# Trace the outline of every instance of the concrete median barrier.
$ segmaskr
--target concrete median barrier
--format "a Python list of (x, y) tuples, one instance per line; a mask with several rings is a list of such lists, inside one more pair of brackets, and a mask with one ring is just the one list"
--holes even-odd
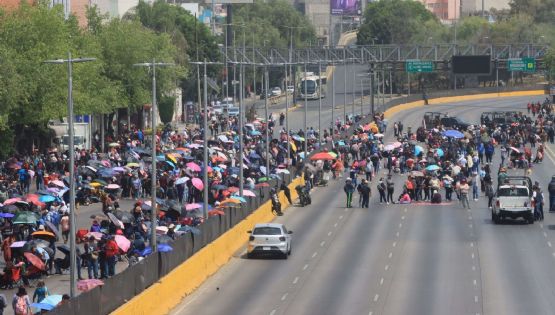
[[(186, 296), (192, 293), (209, 277), (215, 273), (230, 260), (234, 253), (246, 244), (248, 237), (247, 231), (251, 229), (255, 223), (271, 222), (274, 218), (271, 209), (271, 200), (263, 204), (250, 215), (229, 230), (171, 271), (157, 282), (111, 313), (119, 315), (160, 314), (166, 314)], [(296, 178), (289, 184), (292, 200), (297, 198), (295, 187), (303, 182), (302, 178)], [(282, 191), (279, 195), (283, 207), (287, 207), (289, 204)]]

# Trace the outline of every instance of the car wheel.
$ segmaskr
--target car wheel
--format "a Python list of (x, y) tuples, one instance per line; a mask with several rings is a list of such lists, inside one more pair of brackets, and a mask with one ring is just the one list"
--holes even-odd
[(527, 219), (528, 224), (534, 224), (534, 218), (533, 214), (531, 215), (529, 215)]
[(291, 247), (290, 245), (287, 255), (291, 255), (292, 249), (291, 251)]
[(282, 259), (287, 260), (288, 258), (288, 254), (287, 253), (283, 253), (282, 255)]
[(499, 219), (498, 215), (496, 215), (492, 210), (492, 222), (493, 220), (494, 224), (498, 224), (499, 223)]
[(249, 259), (252, 259), (254, 257), (252, 253), (247, 253), (246, 257)]

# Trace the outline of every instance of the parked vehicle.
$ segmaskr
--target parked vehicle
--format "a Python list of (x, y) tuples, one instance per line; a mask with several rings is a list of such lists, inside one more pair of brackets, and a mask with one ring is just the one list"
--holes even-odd
[(273, 87), (270, 91), (271, 95), (274, 96), (281, 96), (282, 92), (281, 88), (279, 87)]
[(237, 107), (228, 107), (227, 110), (229, 116), (234, 117), (239, 115), (239, 108)]
[(521, 176), (507, 176), (503, 183), (498, 183), (495, 202), (492, 207), (492, 221), (496, 224), (500, 223), (504, 218), (509, 218), (513, 219), (522, 218), (530, 224), (534, 224), (534, 208), (532, 204), (532, 182), (529, 177)]
[(283, 224), (273, 223), (266, 223), (264, 224), (256, 224), (252, 231), (247, 231), (250, 235), (247, 250), (247, 257), (250, 258), (257, 254), (277, 254), (286, 260), (291, 253), (291, 237), (292, 231), (288, 231)]

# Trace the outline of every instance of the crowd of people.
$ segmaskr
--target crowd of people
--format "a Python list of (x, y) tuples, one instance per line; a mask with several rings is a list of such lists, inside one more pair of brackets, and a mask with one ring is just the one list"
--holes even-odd
[[(278, 137), (269, 139), (269, 155), (266, 154), (265, 127), (272, 136), (279, 116), (249, 121), (243, 128), (244, 142), (243, 163), (239, 159), (239, 127), (237, 118), (209, 112), (208, 165), (203, 165), (203, 126), (190, 125), (183, 129), (177, 129), (167, 126), (156, 131), (156, 156), (151, 156), (150, 132), (136, 128), (122, 128), (119, 135), (106, 135), (106, 149), (103, 153), (97, 131), (93, 148), (75, 151), (75, 178), (70, 178), (68, 153), (51, 148), (43, 152), (35, 151), (27, 155), (17, 155), (1, 163), (0, 192), (0, 226), (4, 266), (0, 288), (21, 287), (16, 296), (27, 296), (23, 287), (45, 287), (41, 281), (50, 274), (61, 274), (69, 269), (69, 249), (67, 245), (70, 228), (69, 213), (98, 203), (103, 211), (93, 214), (87, 226), (77, 226), (77, 271), (79, 280), (84, 281), (108, 278), (115, 274), (117, 261), (127, 261), (131, 266), (150, 253), (149, 235), (151, 231), (151, 163), (157, 163), (156, 190), (156, 230), (160, 244), (167, 244), (180, 234), (201, 232), (196, 228), (205, 220), (202, 212), (204, 187), (203, 168), (207, 168), (209, 215), (225, 215), (225, 207), (233, 207), (245, 202), (245, 198), (256, 197), (255, 190), (268, 185), (270, 179), (277, 179), (276, 191), (288, 189), (283, 183), (281, 173), (301, 173), (305, 142), (309, 153), (318, 147), (319, 131), (311, 127), (307, 131), (289, 132), (282, 128)], [(356, 117), (323, 132), (323, 143), (330, 143), (360, 117)], [(76, 209), (70, 209), (68, 184), (73, 180), (76, 186)], [(243, 165), (244, 195), (239, 197), (239, 168)], [(39, 298), (26, 300), (28, 305), (41, 302)], [(123, 203), (132, 204), (132, 208), (122, 208)], [(265, 169), (268, 158), (271, 170)]]

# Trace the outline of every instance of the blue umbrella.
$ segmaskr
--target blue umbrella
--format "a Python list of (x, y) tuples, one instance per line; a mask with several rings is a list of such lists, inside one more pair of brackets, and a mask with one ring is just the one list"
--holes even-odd
[(52, 202), (56, 200), (57, 199), (53, 196), (49, 195), (43, 195), (39, 197), (39, 201), (45, 203)]
[(415, 148), (415, 155), (420, 155), (418, 154), (422, 153), (423, 149), (421, 146), (416, 145)]
[(161, 252), (168, 252), (173, 251), (173, 249), (170, 245), (166, 244), (159, 244), (158, 247), (158, 251)]
[(233, 199), (235, 199), (241, 201), (242, 203), (246, 203), (248, 201), (244, 200), (246, 199), (240, 196), (234, 195), (230, 197)]
[(250, 132), (251, 136), (257, 136), (261, 135), (261, 132), (257, 130), (254, 130)]
[(32, 303), (31, 306), (35, 308), (48, 311), (52, 310), (60, 303), (62, 299), (62, 295), (50, 295), (45, 298), (39, 303)]
[(11, 218), (15, 216), (14, 214), (10, 213), (0, 213), (0, 217), (3, 218)]
[(261, 159), (261, 156), (260, 155), (253, 151), (253, 152), (250, 153), (249, 156), (250, 159)]
[(459, 139), (464, 137), (463, 133), (459, 132), (461, 131), (453, 130), (448, 130), (443, 133), (444, 136)]
[(440, 168), (439, 166), (435, 165), (430, 165), (426, 167), (426, 170), (431, 171), (439, 170)]
[(443, 157), (444, 156), (444, 152), (441, 148), (437, 148), (439, 149), (436, 149), (436, 153), (439, 157)]
[(175, 164), (173, 162), (169, 161), (165, 161), (166, 163), (174, 168), (176, 168)]
[(133, 251), (139, 254), (139, 256), (141, 256), (145, 257), (151, 254), (152, 253), (152, 249), (149, 247), (147, 247), (141, 251), (137, 250)]

